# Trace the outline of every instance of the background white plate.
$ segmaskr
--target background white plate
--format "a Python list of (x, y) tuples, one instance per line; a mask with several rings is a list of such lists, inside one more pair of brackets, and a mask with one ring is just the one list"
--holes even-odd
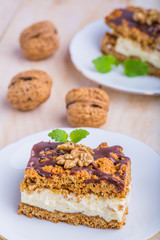
[[(95, 240), (113, 240), (117, 239), (122, 240), (143, 240), (157, 232), (160, 227), (160, 206), (159, 202), (160, 196), (160, 156), (149, 147), (146, 145), (134, 139), (124, 135), (119, 134), (98, 129), (86, 128), (91, 134), (81, 142), (88, 145), (91, 147), (95, 147), (102, 142), (106, 141), (110, 145), (120, 145), (124, 147), (125, 154), (131, 158), (132, 166), (133, 187), (129, 207), (129, 213), (127, 216), (126, 225), (120, 230), (111, 230), (93, 229), (81, 226), (72, 226), (62, 223), (55, 224), (44, 220), (40, 220), (36, 218), (30, 219), (22, 215), (17, 215), (17, 207), (20, 202), (20, 193), (19, 186), (20, 182), (23, 178), (25, 168), (28, 162), (32, 145), (40, 141), (46, 141), (50, 140), (47, 136), (50, 131), (41, 132), (27, 137), (15, 143), (8, 146), (0, 151), (0, 234), (10, 240), (37, 240), (52, 239), (59, 240), (64, 239), (68, 240), (72, 239), (81, 240), (86, 240), (90, 239)], [(70, 133), (72, 129), (68, 128), (67, 127), (66, 131)]]
[(101, 46), (101, 40), (105, 33), (110, 30), (104, 22), (104, 20), (99, 20), (89, 24), (76, 34), (72, 40), (70, 46), (70, 51), (71, 59), (76, 68), (86, 77), (91, 80), (98, 82), (98, 83), (113, 89), (139, 94), (156, 95), (160, 95), (160, 78), (153, 77), (149, 76), (143, 76), (131, 78), (126, 77), (123, 73), (123, 69), (120, 64), (116, 70), (116, 68), (110, 72), (105, 74), (100, 73), (95, 70), (92, 60), (102, 55), (100, 50)]

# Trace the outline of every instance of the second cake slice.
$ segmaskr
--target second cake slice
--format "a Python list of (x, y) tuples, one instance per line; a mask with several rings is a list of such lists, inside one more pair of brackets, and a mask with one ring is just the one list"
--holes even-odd
[(160, 77), (160, 32), (160, 14), (157, 10), (149, 9), (147, 10), (143, 8), (133, 7), (128, 7), (124, 9), (115, 9), (112, 13), (108, 15), (105, 19), (106, 24), (110, 27), (112, 31), (106, 33), (102, 40), (102, 44), (101, 49), (103, 54), (112, 55), (118, 60), (123, 63), (126, 59), (131, 58), (137, 59), (146, 62), (150, 69), (148, 74)]

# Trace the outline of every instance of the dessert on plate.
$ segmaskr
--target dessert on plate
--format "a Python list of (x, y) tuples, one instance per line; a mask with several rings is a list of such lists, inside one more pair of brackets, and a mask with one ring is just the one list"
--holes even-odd
[(131, 6), (124, 9), (116, 9), (105, 18), (105, 22), (111, 29), (111, 31), (106, 33), (102, 39), (102, 43), (101, 50), (103, 54), (112, 55), (116, 57), (116, 59), (123, 63), (127, 58), (132, 58), (137, 59), (143, 61), (147, 63), (150, 69), (148, 74), (153, 76), (160, 77), (160, 14), (157, 10), (151, 9), (147, 9), (136, 7), (131, 7)]
[(125, 223), (125, 216), (128, 211), (128, 205), (131, 181), (131, 166), (130, 159), (124, 155), (122, 147), (118, 146), (114, 146), (108, 147), (107, 143), (101, 143), (95, 150), (87, 146), (66, 141), (65, 143), (51, 142), (39, 142), (33, 146), (29, 161), (25, 171), (25, 176), (20, 185), (21, 191), (21, 201), (18, 212), (19, 214), (23, 214), (30, 218), (34, 217), (51, 221), (55, 223), (59, 222), (63, 222), (74, 225), (81, 225), (97, 228), (107, 228), (120, 229)]

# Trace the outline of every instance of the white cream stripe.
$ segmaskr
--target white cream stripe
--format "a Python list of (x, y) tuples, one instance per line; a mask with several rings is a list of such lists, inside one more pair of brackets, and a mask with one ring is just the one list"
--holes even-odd
[(139, 57), (142, 61), (147, 61), (153, 65), (158, 68), (160, 68), (160, 51), (150, 49), (146, 50), (143, 50), (140, 45), (140, 44), (135, 41), (126, 38), (120, 37), (119, 36), (116, 42), (115, 51), (120, 53), (129, 57), (130, 56), (135, 56)]
[[(122, 218), (126, 207), (127, 207), (129, 199), (129, 196), (126, 196), (126, 198), (116, 198), (108, 199), (110, 198), (105, 198), (102, 196), (99, 197), (93, 194), (87, 194), (86, 196), (82, 195), (77, 196), (73, 193), (68, 194), (68, 195), (56, 192), (56, 193), (48, 189), (39, 189), (30, 193), (25, 190), (21, 193), (21, 202), (35, 206), (49, 211), (54, 212), (55, 210), (68, 213), (76, 213), (80, 212), (86, 215), (91, 216), (97, 216), (101, 217), (107, 221), (116, 220), (120, 222), (122, 221)], [(120, 208), (120, 204), (121, 206), (123, 208)]]

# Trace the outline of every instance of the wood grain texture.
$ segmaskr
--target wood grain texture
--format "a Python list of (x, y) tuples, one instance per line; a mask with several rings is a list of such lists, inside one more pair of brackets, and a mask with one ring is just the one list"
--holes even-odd
[(0, 40), (3, 36), (3, 35), (8, 28), (10, 24), (17, 12), (20, 5), (23, 0), (13, 0), (5, 1), (1, 0), (0, 3), (1, 3), (0, 12)]
[[(65, 103), (64, 99), (67, 92), (74, 87), (89, 86), (97, 86), (88, 80), (75, 70), (70, 60), (68, 49), (70, 41), (76, 32), (88, 23), (96, 19), (100, 19), (116, 7), (124, 6), (128, 3), (133, 4), (133, 1), (114, 1), (94, 0), (81, 1), (75, 0), (52, 0), (44, 1), (40, 0), (30, 1), (27, 0), (19, 2), (18, 10), (1, 38), (0, 53), (0, 60), (3, 66), (0, 71), (0, 123), (0, 148), (29, 134), (51, 128), (60, 127), (68, 127), (69, 125), (66, 120), (65, 111)], [(113, 91), (105, 88), (110, 97), (110, 108), (107, 123), (101, 128), (126, 134), (136, 138), (153, 147), (156, 151), (160, 152), (159, 140), (160, 132), (160, 126), (158, 122), (160, 115), (160, 97), (139, 96)], [(46, 71), (52, 77), (54, 84), (51, 97), (46, 103), (33, 111), (23, 113), (11, 108), (6, 100), (6, 96), (7, 88), (12, 77), (17, 73), (31, 69), (38, 69)], [(45, 60), (34, 62), (25, 59), (22, 55), (19, 43), (19, 35), (23, 29), (33, 23), (42, 20), (49, 20), (54, 22), (58, 29), (61, 41), (61, 46), (55, 55)]]
[[(70, 127), (66, 119), (65, 108), (65, 96), (68, 91), (74, 87), (91, 86), (99, 86), (88, 80), (77, 71), (71, 62), (68, 49), (72, 37), (83, 27), (90, 22), (103, 17), (116, 7), (123, 7), (130, 4), (142, 5), (159, 9), (160, 7), (159, 0), (143, 0), (87, 0), (83, 1), (75, 0), (36, 0), (32, 1), (28, 0), (14, 0), (6, 1), (0, 0), (1, 7), (0, 10), (0, 59), (1, 64), (0, 73), (0, 148), (1, 148), (27, 135), (48, 129), (59, 127)], [(110, 95), (110, 105), (107, 122), (102, 128), (110, 131), (119, 132), (134, 137), (147, 144), (160, 153), (160, 126), (159, 122), (160, 116), (160, 97), (148, 96), (139, 96), (115, 91), (102, 87)], [(7, 88), (12, 77), (19, 72), (32, 69), (38, 69), (46, 71), (53, 79), (53, 83), (52, 93), (48, 101), (33, 111), (25, 112), (20, 112), (11, 108), (6, 99)], [(51, 20), (57, 27), (59, 32), (61, 43), (60, 48), (55, 55), (45, 60), (33, 62), (23, 58), (19, 43), (19, 37), (22, 30), (32, 23), (43, 20)], [(157, 234), (153, 239), (159, 239)]]

